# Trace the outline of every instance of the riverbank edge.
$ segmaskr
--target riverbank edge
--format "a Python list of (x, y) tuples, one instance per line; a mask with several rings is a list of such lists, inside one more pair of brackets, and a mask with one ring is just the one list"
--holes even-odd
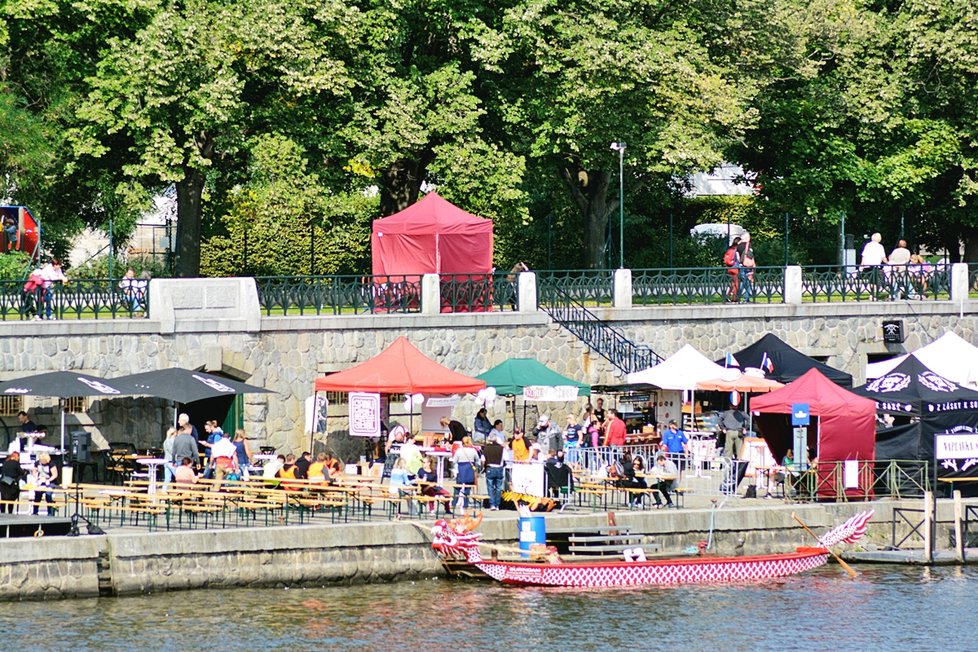
[[(0, 601), (49, 600), (210, 588), (308, 586), (388, 582), (445, 576), (444, 569), (430, 547), (429, 522), (393, 522), (313, 524), (259, 528), (164, 532), (121, 532), (95, 536), (6, 539), (0, 545)], [(722, 555), (777, 553), (814, 543), (790, 516), (794, 512), (818, 533), (869, 507), (876, 510), (868, 540), (882, 546), (889, 540), (893, 507), (920, 508), (921, 501), (800, 505), (763, 502), (759, 504), (726, 506), (714, 512), (710, 509), (616, 512), (617, 524), (660, 545), (663, 551), (679, 551), (709, 537), (712, 523), (713, 550)], [(479, 530), (487, 542), (514, 545), (517, 530), (515, 513), (488, 513)], [(546, 514), (548, 529), (589, 528), (608, 524), (606, 513)]]

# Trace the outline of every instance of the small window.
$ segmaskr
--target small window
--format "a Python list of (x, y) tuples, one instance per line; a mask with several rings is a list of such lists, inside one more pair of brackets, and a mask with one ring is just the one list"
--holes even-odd
[(24, 403), (23, 396), (17, 395), (0, 395), (0, 416), (16, 416), (20, 411), (24, 410)]
[(331, 406), (346, 405), (348, 401), (348, 392), (328, 391), (327, 390), (326, 395), (327, 400)]
[(65, 409), (67, 413), (85, 413), (87, 410), (86, 397), (70, 397), (65, 400)]

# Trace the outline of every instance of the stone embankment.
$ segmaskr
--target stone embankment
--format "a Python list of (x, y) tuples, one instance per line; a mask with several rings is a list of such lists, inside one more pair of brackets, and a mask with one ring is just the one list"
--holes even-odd
[[(37, 600), (133, 594), (218, 587), (265, 587), (386, 582), (444, 575), (444, 571), (429, 546), (428, 523), (394, 522), (311, 525), (149, 533), (116, 531), (104, 536), (52, 537), (0, 540), (0, 600)], [(756, 501), (760, 504), (710, 509), (616, 513), (617, 524), (660, 544), (662, 551), (678, 551), (712, 537), (713, 550), (722, 555), (752, 554), (787, 551), (813, 542), (790, 518), (793, 511), (819, 532), (866, 508), (862, 504), (794, 505)], [(480, 529), (487, 541), (512, 545), (516, 534), (515, 513), (487, 516)], [(872, 504), (876, 511), (868, 543), (884, 545), (889, 536), (892, 507), (919, 507), (919, 502)], [(547, 526), (564, 530), (607, 525), (605, 513), (547, 515)]]

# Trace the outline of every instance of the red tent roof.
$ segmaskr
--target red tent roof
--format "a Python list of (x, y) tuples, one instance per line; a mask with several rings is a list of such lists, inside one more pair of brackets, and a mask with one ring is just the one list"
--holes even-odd
[(453, 234), (492, 233), (493, 225), (491, 220), (475, 216), (459, 208), (432, 191), (412, 205), (391, 216), (374, 220), (372, 230), (374, 234), (385, 234), (389, 235), (402, 234)]
[(821, 461), (834, 461), (855, 459), (873, 460), (875, 446), (875, 402), (855, 394), (835, 384), (816, 369), (810, 369), (796, 380), (782, 388), (751, 399), (750, 411), (761, 413), (755, 422), (778, 460), (791, 445), (791, 432), (790, 419), (773, 415), (790, 415), (794, 404), (807, 403), (812, 417), (817, 417), (818, 446), (817, 453)]
[(435, 362), (424, 355), (403, 336), (399, 336), (387, 349), (371, 359), (349, 369), (315, 380), (315, 391), (358, 391), (382, 393), (398, 393), (447, 394), (479, 391), (486, 386), (485, 382), (455, 372)]

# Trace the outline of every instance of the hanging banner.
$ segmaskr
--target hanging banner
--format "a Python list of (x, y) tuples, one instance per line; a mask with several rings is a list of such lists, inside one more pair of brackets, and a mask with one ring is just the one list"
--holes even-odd
[(307, 398), (304, 405), (305, 411), (305, 433), (326, 433), (328, 406), (328, 401), (325, 394), (319, 393)]
[(578, 398), (579, 388), (574, 386), (526, 386), (523, 390), (523, 397), (524, 401), (529, 403), (536, 402), (569, 402), (574, 401)]
[(361, 437), (380, 437), (381, 416), (380, 394), (374, 393), (353, 392), (349, 393), (349, 414), (350, 436)]
[(959, 426), (948, 431), (935, 434), (935, 455), (938, 477), (951, 480), (978, 479), (978, 433), (971, 426)]

